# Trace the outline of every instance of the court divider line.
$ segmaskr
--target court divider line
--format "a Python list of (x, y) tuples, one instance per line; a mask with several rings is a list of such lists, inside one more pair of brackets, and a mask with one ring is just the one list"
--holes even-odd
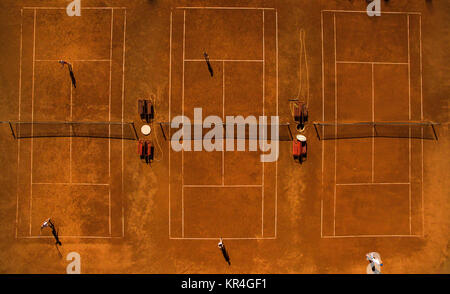
[[(173, 13), (171, 10), (170, 14), (169, 31), (170, 29), (169, 36), (169, 85), (168, 94), (169, 98), (168, 107), (168, 111), (169, 123), (171, 120), (171, 97), (172, 99), (171, 90), (171, 84), (172, 68), (171, 70), (172, 64), (172, 23)], [(169, 193), (168, 202), (168, 206), (169, 226), (168, 224), (169, 230), (169, 240), (171, 237), (171, 145), (170, 147), (171, 142), (170, 129), (169, 127), (168, 153), (168, 176), (169, 180), (168, 187), (168, 195)]]
[[(336, 31), (336, 16), (335, 12), (333, 15), (334, 25), (334, 52), (335, 82), (335, 133), (337, 138), (337, 115), (338, 111), (337, 98), (337, 64), (336, 62), (337, 58), (336, 54), (337, 56)], [(337, 140), (335, 140), (335, 152), (334, 157), (335, 161), (334, 172), (334, 203), (333, 224), (333, 235), (336, 235), (336, 231), (335, 233), (336, 227), (336, 194), (337, 172)]]
[[(421, 119), (423, 122), (423, 115), (424, 117), (423, 108), (423, 77), (422, 50), (422, 17), (420, 14), (419, 18), (419, 22), (420, 26), (419, 31), (420, 39), (419, 37), (420, 43), (419, 42), (420, 50), (420, 79), (421, 99)], [(424, 227), (424, 195), (423, 191), (424, 183), (424, 140), (422, 139), (421, 142), (421, 153), (422, 157), (421, 172), (421, 190), (422, 212), (422, 236), (426, 235), (425, 234)], [(423, 139), (423, 129), (422, 127), (421, 134)]]
[[(343, 13), (367, 13), (367, 11), (346, 10), (345, 10), (322, 10), (322, 12), (326, 12)], [(381, 14), (406, 14), (417, 15), (421, 15), (421, 13), (419, 12), (402, 12), (386, 11), (382, 11)]]
[(31, 183), (34, 185), (72, 185), (89, 186), (108, 186), (111, 184), (107, 183), (74, 183), (72, 182), (66, 183), (58, 182), (60, 183), (55, 183), (47, 182), (49, 183), (42, 182), (38, 182), (36, 183)]
[[(279, 114), (278, 95), (279, 95), (278, 88), (278, 12), (279, 11), (275, 10), (275, 23), (276, 29), (275, 33), (276, 43), (276, 115), (278, 116)], [(275, 230), (274, 238), (276, 239), (277, 237), (277, 211), (278, 207), (277, 205), (278, 197), (277, 193), (278, 189), (278, 160), (276, 160), (275, 165), (275, 226), (274, 230)], [(278, 149), (278, 153), (279, 155), (279, 151)]]
[[(122, 9), (126, 10), (128, 8), (126, 7), (86, 7), (82, 6), (81, 9), (82, 10), (103, 10)], [(35, 7), (23, 7), (23, 9), (40, 10), (40, 9), (45, 10), (64, 10), (67, 8), (65, 7), (52, 7), (39, 6)]]
[[(374, 102), (375, 96), (375, 90), (374, 71), (374, 65), (372, 62), (371, 67), (371, 72), (372, 100), (372, 123), (376, 122), (375, 121), (375, 100)], [(374, 160), (375, 154), (374, 156), (375, 148), (375, 128), (372, 128), (372, 141), (371, 160), (371, 181), (373, 184), (374, 180)]]
[[(123, 26), (124, 30), (123, 37), (123, 41), (122, 64), (122, 136), (123, 134), (124, 111), (125, 95), (125, 67), (126, 45), (126, 23), (127, 11), (125, 8), (124, 13), (124, 21)], [(121, 170), (122, 168), (121, 179), (121, 203), (122, 223), (122, 237), (125, 237), (125, 233), (124, 210), (124, 197), (125, 199), (124, 190), (124, 141), (123, 139), (121, 143), (122, 159), (122, 164)]]
[[(276, 239), (276, 237), (222, 237), (223, 240), (272, 240)], [(168, 239), (175, 240), (217, 240), (220, 238), (218, 237), (172, 237)]]
[[(264, 60), (243, 59), (242, 60), (236, 59), (209, 59), (209, 61), (222, 62), (264, 62)], [(205, 59), (185, 59), (185, 62), (205, 62)]]
[(374, 182), (370, 183), (339, 183), (335, 185), (338, 186), (344, 186), (361, 185), (410, 185), (410, 183), (399, 183), (401, 182), (394, 183), (396, 182), (390, 183), (381, 183)]
[[(225, 61), (222, 60), (222, 104), (222, 120), (225, 121)], [(223, 138), (222, 140), (222, 186), (226, 185), (225, 184), (224, 179), (224, 165), (225, 165), (224, 161), (225, 159), (224, 154), (225, 150), (224, 152), (225, 146)]]
[[(22, 61), (23, 39), (23, 9), (21, 9), (21, 17), (20, 38), (19, 61), (19, 82), (18, 105), (18, 121), (20, 121), (21, 117), (21, 94), (22, 88), (21, 90), (22, 80)], [(15, 238), (19, 237), (18, 236), (18, 229), (19, 207), (19, 188), (20, 154), (20, 140), (17, 140), (17, 176), (16, 199), (16, 217)], [(19, 131), (20, 133), (20, 128)]]
[[(36, 28), (36, 8), (34, 11), (33, 34), (33, 51), (32, 74), (32, 90), (31, 109), (31, 116), (32, 118), (31, 120), (33, 123), (34, 119), (34, 99), (35, 77), (35, 47), (36, 40), (35, 36)], [(31, 153), (30, 176), (30, 191), (29, 212), (29, 234), (31, 237), (32, 225), (32, 196), (33, 184), (32, 186), (33, 178), (33, 126), (32, 124), (31, 131), (31, 135), (32, 133), (31, 140)]]
[[(262, 11), (262, 60), (263, 58), (262, 67), (262, 97), (263, 107), (262, 106), (263, 117), (265, 114), (265, 26), (265, 14), (263, 9)], [(261, 204), (262, 202), (261, 209), (261, 236), (264, 237), (264, 196), (265, 198), (264, 189), (264, 165), (264, 160), (262, 163), (262, 175)], [(265, 136), (263, 139), (266, 140)]]
[[(324, 30), (323, 11), (321, 11), (321, 41), (322, 63), (322, 121), (325, 121), (325, 87), (324, 78), (325, 80), (324, 65)], [(321, 170), (322, 174), (321, 175), (321, 226), (321, 238), (323, 235), (323, 230), (322, 232), (323, 222), (323, 209), (324, 187), (324, 140), (322, 140), (322, 155)], [(324, 132), (324, 128), (322, 125), (322, 132)]]
[(420, 238), (423, 236), (419, 235), (336, 235), (334, 236), (322, 236), (322, 238), (332, 238), (330, 239), (339, 238), (372, 238), (377, 237), (375, 238), (382, 237), (401, 237), (416, 238)]
[[(185, 76), (184, 78), (185, 72), (185, 30), (186, 24), (185, 26), (186, 14), (186, 10), (184, 10), (183, 23), (183, 53), (182, 84), (182, 108), (183, 126), (184, 124), (184, 84)], [(184, 147), (181, 152), (182, 158), (182, 162), (181, 166), (182, 172), (181, 178), (182, 184), (182, 237), (184, 237)]]
[[(109, 81), (109, 95), (108, 120), (110, 123), (111, 119), (111, 107), (112, 85), (112, 57), (113, 35), (114, 15), (114, 11), (112, 8), (111, 12), (110, 33), (110, 58)], [(108, 142), (108, 173), (109, 181), (111, 184), (111, 140), (109, 137)], [(111, 236), (111, 186), (109, 186), (109, 194), (108, 198), (109, 204), (109, 225), (108, 223), (109, 229), (109, 233)], [(111, 127), (112, 126), (108, 125), (108, 129), (109, 135), (110, 136)]]
[[(70, 61), (74, 62), (109, 62), (112, 60), (108, 59), (75, 59)], [(36, 62), (57, 62), (61, 60), (62, 59), (37, 59)]]
[[(69, 236), (59, 235), (59, 238), (65, 238), (84, 239), (120, 239), (124, 237), (103, 236)], [(41, 236), (37, 236), (34, 235), (30, 236), (19, 237), (16, 239), (50, 239), (55, 238), (52, 236), (46, 236), (48, 235)]]
[(176, 9), (185, 9), (183, 10), (190, 9), (208, 9), (225, 10), (225, 9), (232, 10), (275, 10), (275, 8), (263, 7), (176, 7)]
[(335, 61), (339, 64), (364, 64), (381, 65), (408, 65), (408, 63), (400, 62), (379, 62), (381, 61), (376, 62), (366, 61), (368, 62), (362, 61)]
[[(408, 113), (409, 111), (408, 116), (409, 121), (411, 121), (412, 117), (411, 116), (411, 68), (410, 45), (410, 17), (411, 16), (407, 15), (407, 34), (408, 42), (407, 40), (408, 52)], [(409, 159), (408, 174), (410, 184), (411, 182), (411, 158), (412, 154), (411, 145), (411, 129), (409, 126), (409, 150), (408, 148), (409, 153), (408, 155)], [(409, 224), (410, 234), (412, 234), (412, 214), (411, 185), (409, 185)]]

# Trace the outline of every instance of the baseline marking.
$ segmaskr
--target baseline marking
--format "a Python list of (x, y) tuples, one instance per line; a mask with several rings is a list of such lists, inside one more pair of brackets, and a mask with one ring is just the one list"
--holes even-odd
[(176, 9), (185, 9), (183, 10), (190, 9), (215, 9), (220, 10), (224, 9), (235, 10), (247, 10), (245, 9), (252, 10), (275, 10), (275, 8), (256, 7), (176, 7)]

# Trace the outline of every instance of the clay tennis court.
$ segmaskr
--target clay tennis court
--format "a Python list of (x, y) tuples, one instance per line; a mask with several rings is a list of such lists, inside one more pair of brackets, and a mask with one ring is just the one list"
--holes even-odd
[[(66, 15), (66, 1), (2, 1), (2, 34), (7, 42), (1, 49), (5, 60), (0, 67), (4, 81), (0, 86), (2, 92), (0, 158), (3, 167), (0, 211), (5, 222), (1, 228), (1, 273), (66, 273), (68, 252), (80, 253), (82, 273), (366, 273), (366, 252), (378, 251), (383, 259), (382, 273), (448, 273), (448, 182), (445, 176), (448, 165), (448, 92), (444, 44), (448, 43), (446, 19), (450, 6), (444, 3), (417, 1), (383, 4), (381, 17), (368, 17), (365, 1), (253, 1), (246, 3), (223, 1), (93, 1), (82, 4), (81, 17)], [(194, 108), (202, 108), (203, 119), (211, 114), (224, 120), (228, 116), (279, 116), (280, 135), (278, 161), (260, 162), (261, 151), (174, 151), (170, 144), (174, 131), (168, 126), (174, 117), (184, 115), (194, 121)], [(292, 141), (298, 133), (291, 112), (291, 101), (299, 92), (306, 89), (309, 121), (303, 134), (308, 138), (308, 160), (301, 165), (292, 159)], [(143, 123), (137, 110), (139, 99), (152, 99), (156, 110), (149, 137), (139, 132)], [(136, 151), (140, 139), (152, 140), (156, 156), (149, 165), (141, 161)], [(56, 223), (62, 244), (59, 257), (51, 231), (39, 229), (48, 216)], [(228, 267), (216, 245), (222, 236), (232, 260)], [(76, 79), (76, 89), (71, 83), (67, 67), (61, 67), (60, 60), (71, 62)], [(305, 51), (300, 50), (299, 31), (304, 31)], [(205, 63), (204, 53), (208, 53), (212, 74)], [(299, 66), (301, 52), (307, 57)], [(243, 139), (247, 148), (253, 140)]]

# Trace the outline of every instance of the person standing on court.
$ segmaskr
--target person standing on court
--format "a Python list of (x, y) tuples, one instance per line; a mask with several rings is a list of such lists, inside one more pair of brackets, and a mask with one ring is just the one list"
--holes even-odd
[(68, 65), (69, 72), (71, 79), (73, 87), (76, 88), (76, 79), (75, 79), (71, 64), (63, 60), (62, 60), (58, 61), (58, 62), (63, 65), (61, 66), (64, 67), (64, 65)]
[(221, 237), (220, 240), (218, 244), (218, 246), (222, 253), (225, 259), (229, 266), (230, 265), (231, 265), (230, 259), (227, 251), (224, 244), (223, 245), (223, 241)]

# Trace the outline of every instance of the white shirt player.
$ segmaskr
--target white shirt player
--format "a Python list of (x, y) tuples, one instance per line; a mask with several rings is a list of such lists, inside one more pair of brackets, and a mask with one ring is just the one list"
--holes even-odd
[(49, 217), (46, 221), (45, 220), (41, 226), (41, 230), (42, 229), (49, 226), (50, 225), (49, 220), (50, 222), (50, 218)]
[(380, 254), (376, 252), (371, 252), (367, 254), (366, 253), (366, 258), (369, 262), (369, 264), (367, 267), (367, 273), (370, 274), (380, 274), (381, 272), (381, 266), (383, 266), (383, 264), (381, 260)]
[(379, 265), (380, 266), (384, 265), (383, 264), (381, 260), (381, 258), (379, 254), (380, 253), (374, 252), (373, 252), (366, 254), (366, 256), (367, 260), (371, 261)]

